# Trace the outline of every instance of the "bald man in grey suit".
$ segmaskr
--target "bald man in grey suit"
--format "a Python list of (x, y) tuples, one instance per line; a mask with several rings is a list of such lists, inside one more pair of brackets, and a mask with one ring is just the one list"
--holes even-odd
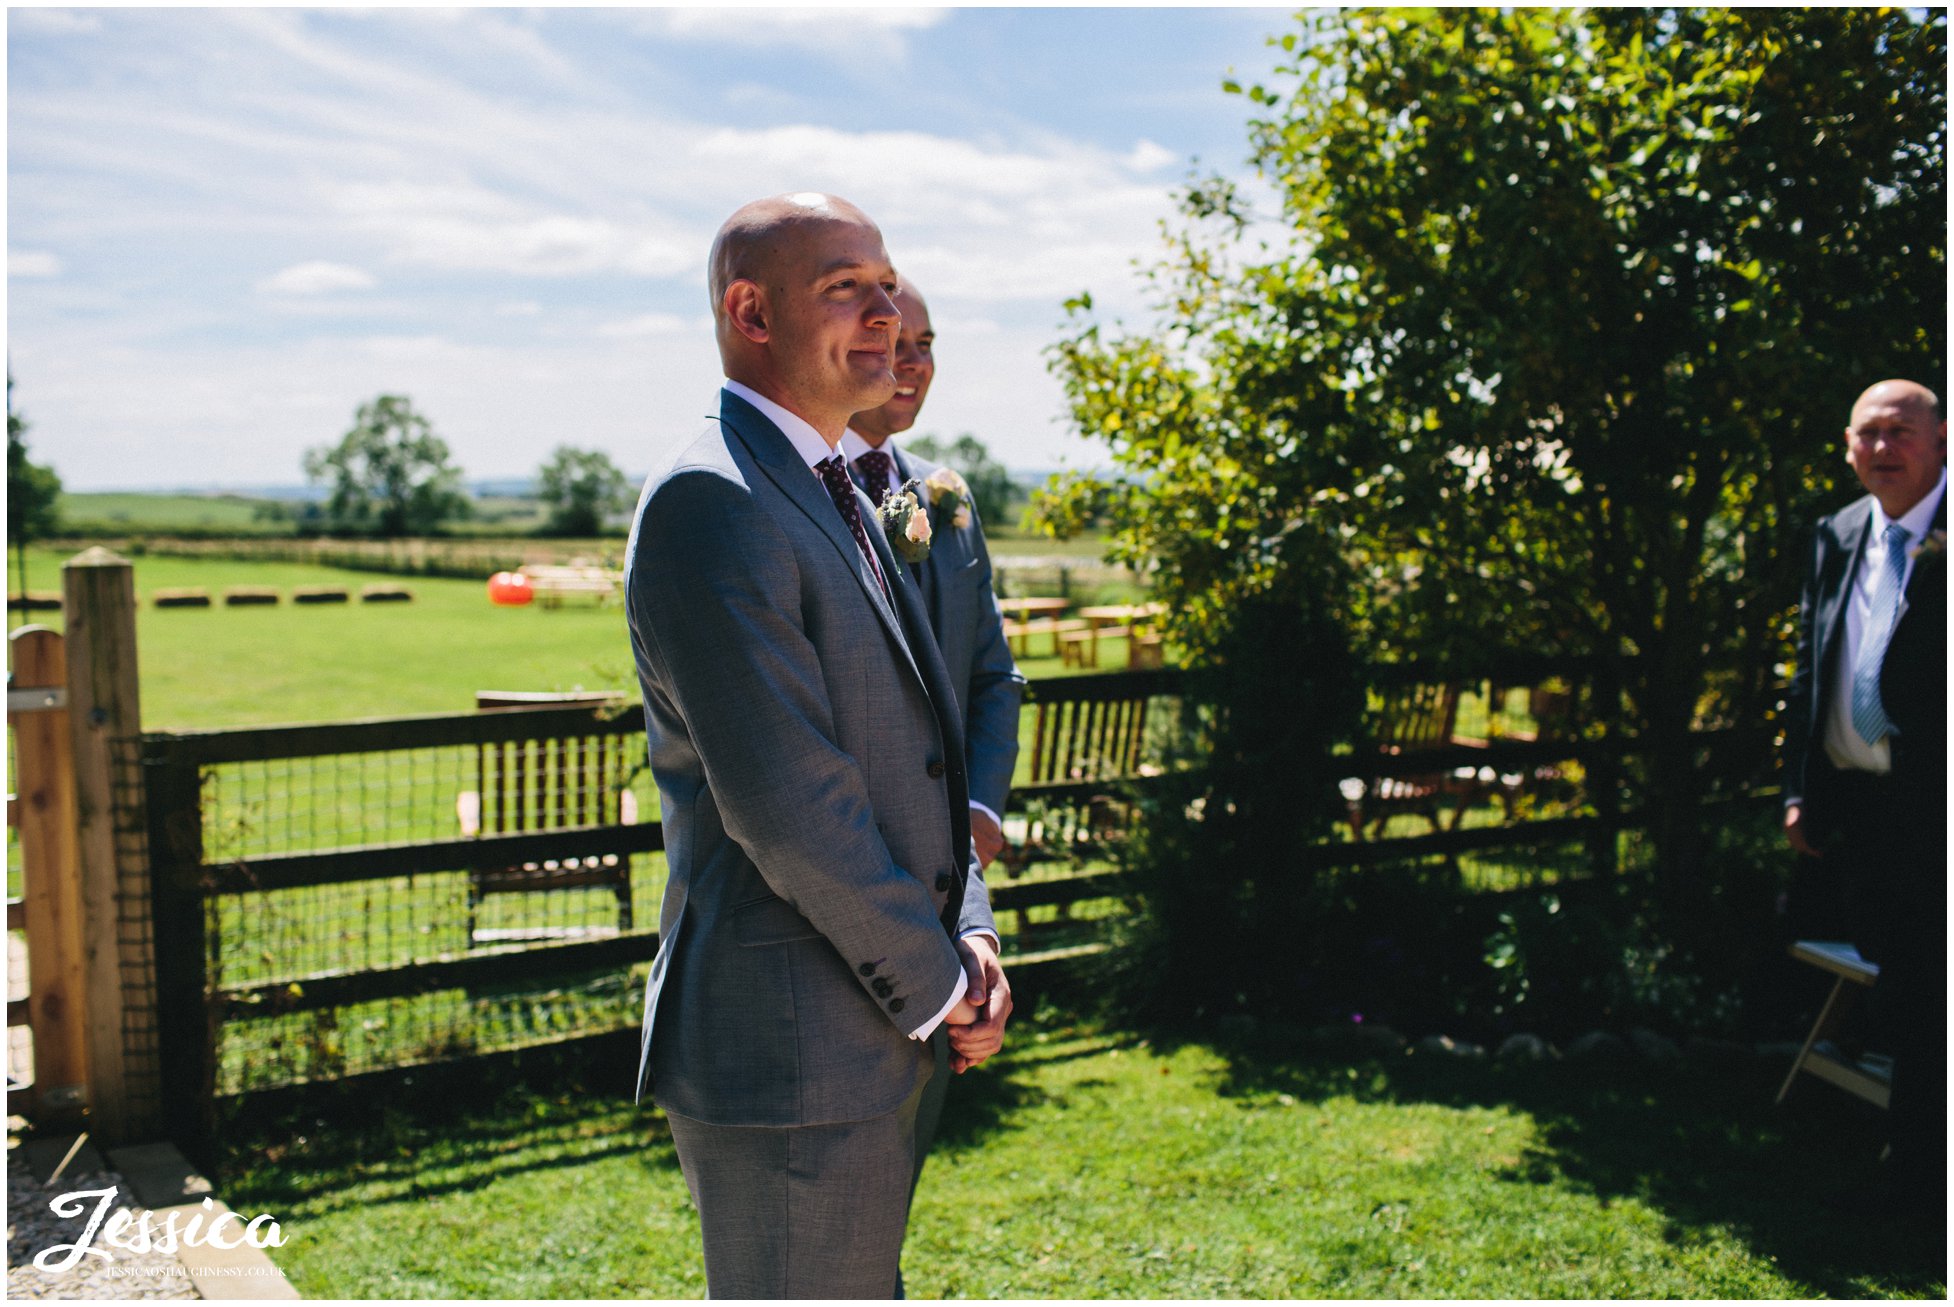
[[(915, 1106), (932, 1071), (927, 1039), (942, 1023), (972, 1031), (997, 977), (996, 933), (971, 847), (962, 723), (920, 599), (834, 449), (850, 415), (892, 395), (897, 281), (874, 223), (834, 196), (797, 194), (745, 205), (720, 230), (710, 262), (711, 293), (725, 382), (718, 419), (644, 489), (627, 554), (627, 612), (662, 808), (669, 876), (646, 998), (638, 1088), (663, 1108), (701, 1221), (711, 1297), (890, 1297), (894, 1291), (912, 1169)], [(996, 1050), (990, 1037), (970, 1033), (952, 1047), (974, 1062)]]

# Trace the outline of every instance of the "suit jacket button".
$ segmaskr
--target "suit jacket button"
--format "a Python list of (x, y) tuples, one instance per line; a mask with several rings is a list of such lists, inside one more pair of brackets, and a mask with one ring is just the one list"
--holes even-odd
[(931, 761), (928, 765), (926, 770), (929, 777), (933, 779), (941, 779), (945, 774), (945, 765), (939, 761)]
[(947, 892), (951, 887), (952, 883), (952, 878), (950, 874), (946, 872), (938, 873), (935, 883), (935, 888), (939, 891)]
[(874, 975), (876, 970), (876, 964), (873, 962), (864, 962), (858, 966), (859, 974), (864, 977), (869, 977)]
[(893, 1014), (901, 1012), (905, 1005), (905, 999), (898, 997), (888, 1001), (888, 1010)]
[(878, 977), (871, 982), (871, 989), (880, 997), (888, 998), (893, 991), (893, 985), (885, 978)]

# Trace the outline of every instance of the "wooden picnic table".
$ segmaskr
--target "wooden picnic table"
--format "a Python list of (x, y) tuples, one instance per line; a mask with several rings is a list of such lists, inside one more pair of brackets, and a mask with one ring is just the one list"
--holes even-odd
[[(1111, 638), (1125, 635), (1136, 642), (1144, 625), (1165, 611), (1164, 605), (1156, 603), (1133, 605), (1105, 605), (1085, 607), (1079, 610), (1079, 617), (1088, 624), (1083, 631), (1065, 637), (1066, 642), (1075, 650), (1080, 666), (1097, 667), (1097, 643), (1101, 634)], [(1129, 644), (1129, 663), (1135, 662), (1133, 655), (1135, 645)]]
[(1057, 655), (1063, 626), (1058, 617), (1072, 606), (1072, 600), (1060, 597), (1022, 596), (996, 600), (1005, 621), (1005, 637), (1018, 657), (1027, 657), (1030, 636), (1035, 633), (1050, 633), (1053, 640), (1053, 653)]

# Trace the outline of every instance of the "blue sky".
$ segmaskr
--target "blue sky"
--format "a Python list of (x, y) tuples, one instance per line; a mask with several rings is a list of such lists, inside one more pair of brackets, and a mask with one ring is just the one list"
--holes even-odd
[(1085, 288), (1111, 313), (1146, 316), (1132, 260), (1151, 257), (1189, 160), (1244, 175), (1246, 102), (1219, 90), (1224, 76), (1265, 77), (1275, 58), (1263, 40), (1291, 22), (1283, 9), (18, 9), (8, 11), (8, 355), (32, 450), (76, 490), (297, 483), (302, 451), (342, 435), (359, 401), (403, 391), (430, 417), (471, 479), (529, 474), (558, 442), (600, 448), (640, 474), (698, 430), (719, 379), (703, 290), (704, 251), (723, 216), (754, 196), (808, 188), (842, 193), (877, 217), (898, 267), (930, 297), (940, 372), (918, 431), (973, 432), (1021, 469), (1098, 461), (1094, 447), (1071, 435), (1041, 351), (1058, 335), (1063, 299)]

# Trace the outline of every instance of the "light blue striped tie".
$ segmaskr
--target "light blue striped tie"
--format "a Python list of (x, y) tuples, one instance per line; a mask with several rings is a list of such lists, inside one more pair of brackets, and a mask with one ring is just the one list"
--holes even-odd
[(1862, 646), (1854, 670), (1852, 686), (1852, 719), (1855, 730), (1869, 744), (1876, 743), (1894, 730), (1882, 703), (1879, 686), (1881, 665), (1898, 617), (1909, 532), (1897, 524), (1890, 524), (1884, 533), (1885, 565), (1877, 581), (1866, 628), (1862, 634)]

